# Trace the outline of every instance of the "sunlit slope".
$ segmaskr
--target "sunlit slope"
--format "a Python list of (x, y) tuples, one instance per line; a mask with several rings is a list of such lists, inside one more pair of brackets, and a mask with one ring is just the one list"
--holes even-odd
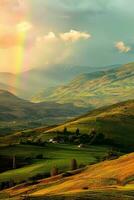
[[(84, 188), (87, 188), (87, 190), (96, 189), (98, 189), (114, 187), (120, 188), (129, 184), (132, 184), (134, 180), (134, 153), (131, 154), (123, 156), (116, 160), (108, 161), (103, 162), (89, 167), (86, 170), (79, 174), (66, 178), (63, 179), (63, 180), (53, 184), (48, 187), (44, 189), (42, 189), (33, 193), (34, 196), (47, 195), (47, 194), (51, 195), (55, 195), (68, 193), (75, 193), (80, 192), (84, 190)], [(133, 188), (134, 190), (134, 186), (133, 184)]]
[(124, 200), (133, 199), (134, 183), (134, 152), (121, 157), (115, 160), (108, 161), (104, 161), (100, 163), (88, 166), (84, 169), (76, 172), (75, 170), (73, 173), (75, 175), (67, 176), (65, 177), (63, 173), (55, 177), (47, 178), (48, 179), (43, 179), (33, 185), (28, 185), (23, 184), (11, 189), (4, 191), (5, 194), (10, 194), (14, 198), (20, 199), (18, 197), (29, 193), (29, 200), (42, 199), (55, 199), (53, 200), (62, 199), (60, 200), (66, 199), (70, 200), (83, 199), (89, 199), (106, 200), (108, 199), (113, 200), (117, 199), (118, 200)]
[(64, 86), (59, 87), (52, 89), (50, 89), (49, 93), (45, 91), (41, 93), (36, 95), (33, 99), (33, 101), (37, 102), (42, 101), (53, 101), (53, 100), (59, 103), (72, 103), (79, 106), (95, 108), (116, 103), (122, 101), (128, 100), (134, 98), (134, 90), (133, 92), (134, 84), (134, 63), (130, 63), (130, 64), (123, 65), (120, 67), (108, 70), (98, 71), (91, 73), (86, 73), (79, 76), (68, 84)]
[(91, 112), (90, 113), (86, 115), (69, 122), (64, 124), (60, 126), (49, 130), (44, 133), (44, 134), (49, 132), (52, 133), (58, 131), (63, 131), (64, 127), (67, 127), (68, 131), (75, 132), (78, 127), (79, 129), (81, 134), (86, 133), (90, 134), (91, 130), (95, 129), (96, 132), (104, 134), (106, 138), (112, 139), (115, 144), (118, 144), (126, 147), (126, 151), (128, 147), (129, 148), (133, 148), (134, 146), (134, 100), (130, 100), (130, 101), (119, 103), (105, 108), (101, 108)]

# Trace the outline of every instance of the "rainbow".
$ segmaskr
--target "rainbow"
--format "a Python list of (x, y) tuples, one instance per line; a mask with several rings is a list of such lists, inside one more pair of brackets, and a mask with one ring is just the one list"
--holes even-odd
[[(14, 83), (15, 88), (23, 89), (26, 85), (27, 80), (26, 82), (27, 77), (22, 77), (21, 73), (26, 70), (27, 66), (29, 66), (29, 55), (30, 43), (28, 40), (29, 36), (29, 32), (32, 27), (31, 23), (29, 21), (29, 7), (28, 3), (27, 3), (23, 0), (24, 1), (19, 1), (19, 7), (22, 7), (22, 12), (20, 12), (20, 16), (17, 16), (21, 18), (21, 19), (18, 24), (17, 23), (15, 28), (16, 34), (16, 42), (17, 44), (15, 48), (14, 49), (14, 53), (13, 51), (14, 57), (14, 72), (16, 76), (16, 79)], [(17, 90), (15, 93), (17, 94)]]
[[(21, 77), (21, 72), (25, 70), (26, 66), (28, 66), (28, 52), (27, 52), (29, 48), (29, 47), (25, 45), (27, 45), (28, 31), (30, 30), (31, 26), (31, 24), (25, 21), (24, 21), (17, 25), (18, 32), (17, 30), (17, 42), (18, 46), (16, 47), (14, 51), (15, 51), (14, 53), (15, 57), (14, 62), (16, 78), (14, 85), (17, 87), (15, 88), (19, 88), (23, 89), (24, 86), (25, 88), (26, 81), (26, 77)], [(17, 90), (15, 93), (17, 94)], [(21, 82), (21, 86), (20, 84)]]

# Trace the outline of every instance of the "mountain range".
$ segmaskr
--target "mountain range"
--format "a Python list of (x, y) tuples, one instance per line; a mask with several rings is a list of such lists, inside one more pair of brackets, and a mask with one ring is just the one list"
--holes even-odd
[[(14, 83), (15, 79), (15, 75), (8, 73), (0, 73), (0, 87), (5, 88), (0, 90), (0, 127), (1, 133), (10, 133), (10, 132), (26, 128), (33, 128), (39, 126), (45, 126), (58, 124), (77, 116), (100, 107), (114, 104), (123, 101), (134, 99), (134, 94), (133, 90), (134, 86), (134, 63), (130, 63), (125, 65), (119, 66), (105, 67), (96, 72), (97, 68), (90, 70), (93, 72), (81, 74), (69, 83), (62, 86), (56, 86), (46, 87), (42, 92), (38, 93), (40, 86), (35, 84), (31, 82), (24, 90), (15, 88), (10, 84), (11, 86), (7, 83)], [(50, 74), (52, 79), (55, 80), (61, 75), (62, 70), (61, 66), (56, 66), (60, 73), (52, 74), (51, 68), (48, 74), (47, 72), (45, 75), (45, 70), (32, 70), (28, 73), (32, 75), (29, 81), (34, 80), (33, 77), (37, 75), (38, 78), (42, 73), (42, 77), (37, 79), (42, 81), (44, 77)], [(38, 94), (33, 97), (31, 102), (28, 100), (21, 99), (20, 96), (27, 96), (27, 92), (31, 95), (33, 92), (32, 86), (34, 88), (34, 92)], [(78, 67), (78, 69), (72, 73), (72, 76), (81, 72), (81, 67)], [(13, 94), (15, 90), (20, 92), (22, 94), (18, 97)], [(71, 68), (65, 70), (66, 72), (71, 70)], [(69, 72), (68, 74), (66, 79), (69, 79)], [(41, 87), (44, 87), (43, 83)], [(12, 91), (12, 93), (8, 91)]]
[(116, 68), (120, 65), (116, 65), (103, 67), (97, 68), (99, 67), (82, 66), (62, 65), (45, 65), (47, 66), (36, 68), (34, 68), (24, 72), (18, 74), (6, 73), (0, 73), (0, 89), (8, 90), (9, 91), (20, 97), (25, 99), (29, 99), (40, 91), (44, 89), (48, 90), (48, 88), (62, 85), (66, 84), (70, 81), (75, 77), (83, 73), (84, 72), (95, 72), (99, 70), (102, 70), (110, 68)]
[(56, 87), (52, 87), (48, 89), (45, 89), (33, 97), (32, 100), (33, 102), (54, 101), (58, 103), (71, 103), (77, 106), (87, 107), (93, 109), (103, 106), (113, 104), (118, 102), (127, 100), (132, 99), (134, 98), (134, 63), (130, 63), (121, 66), (106, 70), (107, 69), (90, 73), (85, 73), (80, 75), (73, 80), (68, 84), (62, 86)]

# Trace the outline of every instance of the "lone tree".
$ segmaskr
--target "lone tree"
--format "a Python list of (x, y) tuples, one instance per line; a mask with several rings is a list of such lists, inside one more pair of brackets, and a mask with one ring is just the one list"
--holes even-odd
[(68, 132), (66, 127), (64, 127), (63, 133), (66, 134)]
[(12, 162), (13, 166), (13, 169), (16, 169), (16, 158), (17, 157), (13, 156), (13, 164)]
[(72, 159), (71, 162), (71, 170), (76, 170), (78, 167), (76, 159)]
[(58, 169), (58, 168), (54, 166), (51, 171), (50, 173), (52, 177), (58, 175), (59, 174)]
[(78, 136), (80, 133), (80, 131), (78, 127), (76, 130), (76, 135)]

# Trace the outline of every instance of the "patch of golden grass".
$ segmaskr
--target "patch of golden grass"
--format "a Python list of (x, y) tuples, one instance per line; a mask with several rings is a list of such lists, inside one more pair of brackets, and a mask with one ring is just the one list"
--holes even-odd
[[(93, 165), (88, 167), (80, 173), (75, 175), (63, 178), (62, 174), (55, 177), (51, 177), (46, 179), (40, 180), (39, 183), (31, 186), (28, 186), (24, 184), (21, 185), (7, 190), (5, 192), (12, 195), (13, 196), (18, 196), (27, 193), (31, 195), (32, 196), (36, 197), (48, 195), (58, 195), (73, 194), (88, 191), (110, 190), (114, 189), (122, 191), (125, 191), (134, 190), (134, 179), (133, 181), (134, 173), (134, 153), (133, 153), (126, 155), (119, 158), (115, 160), (101, 162), (101, 163)], [(126, 180), (130, 180), (131, 181), (126, 181)]]
[(118, 159), (110, 161), (106, 161), (89, 167), (88, 169), (81, 173), (67, 178), (63, 179), (63, 181), (53, 185), (45, 189), (42, 189), (33, 193), (32, 195), (34, 196), (49, 195), (60, 194), (71, 193), (80, 191), (79, 192), (84, 190), (84, 188), (90, 189), (109, 188), (117, 187), (121, 189), (133, 188), (133, 185), (125, 186), (121, 186), (119, 185), (124, 185), (124, 181), (130, 177), (134, 175), (134, 153), (131, 153), (131, 154), (123, 156)]

